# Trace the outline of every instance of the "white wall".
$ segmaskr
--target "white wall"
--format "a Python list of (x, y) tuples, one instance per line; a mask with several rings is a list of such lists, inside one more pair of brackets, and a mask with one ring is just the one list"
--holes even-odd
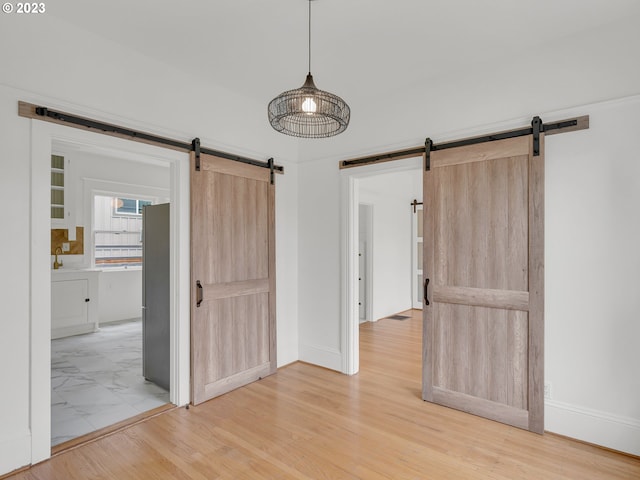
[(29, 233), (30, 229), (29, 205), (31, 196), (30, 183), (30, 161), (29, 152), (30, 138), (28, 122), (17, 122), (16, 96), (0, 88), (0, 161), (7, 174), (0, 176), (0, 203), (13, 206), (2, 210), (1, 218), (7, 232), (13, 232), (0, 240), (0, 248), (6, 253), (3, 258), (5, 272), (12, 272), (0, 276), (0, 302), (3, 306), (0, 318), (0, 382), (3, 386), (3, 393), (0, 398), (0, 472), (5, 473), (30, 462), (31, 443), (29, 417), (29, 395), (30, 373), (29, 350), (30, 328), (29, 308), (31, 293), (27, 287), (30, 283)]
[(94, 267), (91, 263), (94, 238), (92, 234), (94, 213), (91, 209), (94, 193), (106, 194), (137, 195), (159, 202), (168, 202), (170, 191), (170, 170), (167, 164), (152, 163), (150, 158), (148, 162), (99, 154), (87, 151), (87, 148), (63, 142), (55, 142), (54, 150), (64, 156), (69, 162), (66, 174), (65, 197), (66, 207), (71, 209), (73, 216), (69, 221), (69, 225), (84, 226), (84, 255), (64, 255), (65, 267)]
[(299, 356), (302, 360), (336, 370), (342, 370), (340, 320), (341, 314), (339, 301), (342, 288), (340, 270), (340, 219), (338, 214), (340, 207), (340, 179), (338, 173), (337, 164), (324, 162), (311, 162), (299, 166), (298, 250), (299, 254), (298, 259)]
[(294, 163), (281, 162), (285, 169), (285, 175), (276, 175), (276, 270), (276, 285), (277, 295), (276, 306), (277, 328), (277, 361), (278, 367), (294, 362), (299, 359), (298, 332), (299, 327), (298, 300), (299, 296), (298, 267), (298, 216), (299, 212), (298, 199), (298, 165)]
[(373, 206), (373, 246), (369, 253), (373, 255), (372, 262), (372, 321), (412, 308), (412, 271), (411, 267), (412, 255), (412, 210), (410, 204), (414, 198), (421, 199), (422, 195), (420, 186), (421, 170), (392, 173), (367, 177), (359, 180), (359, 201)]
[[(88, 225), (91, 218), (90, 204), (86, 200), (87, 181), (92, 180), (98, 180), (111, 183), (115, 193), (125, 190), (133, 193), (148, 194), (144, 189), (138, 190), (138, 186), (164, 190), (164, 201), (168, 202), (170, 183), (170, 168), (165, 164), (144, 163), (124, 158), (115, 158), (111, 156), (88, 153), (81, 150), (67, 150), (64, 158), (72, 161), (70, 181), (75, 185), (74, 200), (76, 207), (76, 220), (79, 225), (83, 223)], [(108, 184), (103, 187), (108, 189)], [(64, 147), (59, 148), (64, 151)]]
[(30, 235), (30, 202), (32, 197), (30, 159), (32, 121), (18, 116), (18, 101), (23, 100), (186, 141), (198, 135), (204, 146), (261, 159), (273, 156), (276, 162), (285, 166), (286, 174), (277, 176), (276, 233), (279, 242), (277, 266), (278, 364), (282, 365), (298, 359), (297, 264), (298, 196), (296, 167), (290, 163), (298, 157), (296, 141), (283, 142), (264, 119), (264, 105), (237, 95), (138, 54), (50, 16), (39, 18), (2, 15), (0, 19), (0, 57), (3, 63), (0, 78), (0, 158), (4, 172), (0, 179), (0, 202), (13, 207), (3, 209), (2, 220), (11, 234), (0, 239), (0, 249), (5, 252), (4, 267), (12, 275), (4, 275), (0, 281), (0, 302), (4, 309), (0, 321), (0, 383), (4, 386), (0, 399), (0, 475), (30, 463), (32, 459), (32, 445), (43, 442), (31, 437), (30, 386), (31, 296), (37, 294), (24, 287), (30, 284), (31, 248), (47, 248)]
[(627, 100), (577, 109), (575, 113), (590, 114), (590, 130), (548, 137), (546, 142), (545, 309), (546, 323), (545, 350), (545, 381), (551, 384), (552, 398), (546, 402), (545, 429), (640, 456), (640, 349), (638, 345), (640, 338), (640, 196), (640, 96)]

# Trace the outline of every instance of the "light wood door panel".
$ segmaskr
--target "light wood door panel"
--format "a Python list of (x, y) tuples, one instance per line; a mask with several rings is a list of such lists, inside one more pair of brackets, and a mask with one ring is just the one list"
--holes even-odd
[(429, 279), (428, 291), (429, 305), (424, 307), (423, 368), (423, 396), (425, 400), (445, 405), (540, 433), (543, 429), (543, 218), (544, 156), (532, 156), (532, 136), (511, 139), (431, 152), (431, 170), (424, 173), (424, 276)]
[(197, 404), (275, 372), (276, 367), (275, 320), (275, 224), (274, 187), (270, 182), (269, 170), (207, 155), (201, 155), (201, 171), (195, 171), (195, 159), (192, 153), (191, 165), (192, 299), (192, 402)]

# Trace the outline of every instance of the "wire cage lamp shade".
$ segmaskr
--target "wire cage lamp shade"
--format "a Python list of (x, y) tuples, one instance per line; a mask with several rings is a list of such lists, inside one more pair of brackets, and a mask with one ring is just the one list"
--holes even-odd
[(311, 73), (309, 73), (303, 86), (297, 89), (285, 91), (271, 101), (268, 106), (269, 123), (278, 132), (296, 137), (309, 138), (322, 138), (334, 136), (342, 132), (347, 128), (350, 118), (350, 107), (339, 97), (331, 93), (319, 89), (315, 86)]
[(305, 83), (299, 88), (283, 92), (268, 104), (268, 115), (271, 126), (280, 133), (303, 138), (321, 138), (334, 136), (342, 132), (347, 128), (350, 118), (350, 108), (343, 99), (331, 93), (319, 89), (315, 86), (311, 72), (311, 0), (308, 0), (309, 10), (309, 38), (308, 42), (309, 50), (308, 62), (309, 68)]

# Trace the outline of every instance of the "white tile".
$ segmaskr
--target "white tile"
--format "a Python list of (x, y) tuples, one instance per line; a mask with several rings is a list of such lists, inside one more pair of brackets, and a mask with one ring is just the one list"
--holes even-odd
[(52, 341), (52, 444), (54, 445), (108, 426), (167, 403), (169, 398), (168, 392), (145, 380), (142, 375), (142, 346), (141, 321), (106, 325), (95, 333), (64, 338)]
[(87, 416), (85, 420), (97, 430), (114, 424), (135, 416), (141, 413), (129, 405), (121, 405), (116, 405), (106, 410), (97, 411)]
[(95, 430), (95, 428), (83, 418), (79, 417), (78, 418), (65, 420), (60, 422), (52, 422), (52, 445), (56, 445), (80, 436), (85, 435)]

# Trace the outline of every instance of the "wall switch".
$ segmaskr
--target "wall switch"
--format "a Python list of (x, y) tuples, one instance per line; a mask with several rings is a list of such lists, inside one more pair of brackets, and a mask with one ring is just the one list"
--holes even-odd
[(68, 242), (64, 242), (63, 244), (62, 242), (62, 251), (65, 252), (69, 252), (70, 250), (70, 244)]
[(551, 383), (545, 383), (544, 386), (544, 398), (547, 399), (551, 399), (552, 397), (552, 388)]

